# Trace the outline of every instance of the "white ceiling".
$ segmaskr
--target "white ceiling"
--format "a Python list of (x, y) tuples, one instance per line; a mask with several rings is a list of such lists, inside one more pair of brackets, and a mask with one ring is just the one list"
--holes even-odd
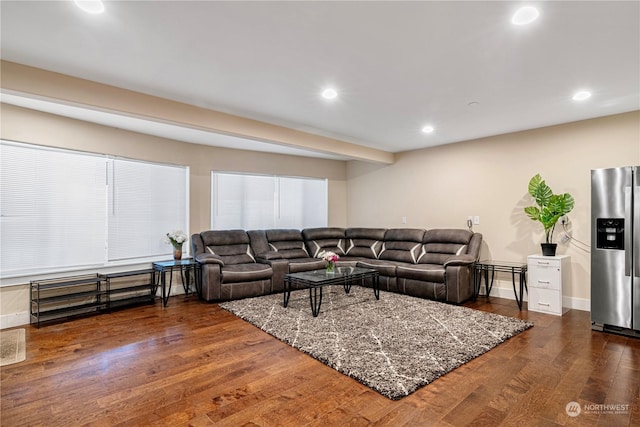
[[(103, 15), (86, 15), (70, 1), (1, 1), (1, 58), (7, 60), (144, 93), (263, 121), (392, 152), (409, 150), (631, 111), (640, 109), (640, 1), (499, 2), (495, 1), (451, 2), (306, 2), (106, 1)], [(529, 26), (516, 27), (510, 23), (511, 14), (524, 3), (540, 8), (540, 18)], [(195, 137), (179, 129), (166, 130), (168, 138), (233, 147), (239, 141)], [(249, 149), (283, 152), (295, 149), (246, 140)], [(339, 98), (329, 103), (318, 95), (329, 84), (338, 90)], [(588, 88), (594, 95), (585, 102), (571, 101), (574, 91)], [(138, 124), (139, 132), (165, 135), (162, 129)], [(436, 128), (432, 134), (423, 134), (420, 129), (428, 123)], [(308, 155), (304, 150), (291, 154)]]

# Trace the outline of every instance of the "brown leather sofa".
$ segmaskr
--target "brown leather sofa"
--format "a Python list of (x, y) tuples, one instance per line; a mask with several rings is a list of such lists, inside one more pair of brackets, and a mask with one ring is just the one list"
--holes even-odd
[(272, 285), (273, 269), (267, 264), (256, 262), (248, 234), (243, 230), (227, 230), (223, 231), (206, 231), (192, 236), (191, 240), (193, 256), (201, 266), (201, 297), (207, 301), (215, 301), (230, 300), (271, 293)]
[(337, 228), (327, 227), (298, 230), (243, 230), (209, 231), (192, 235), (192, 254), (202, 267), (202, 297), (208, 301), (220, 301), (282, 292), (285, 273), (306, 271), (324, 268), (324, 262), (317, 256), (324, 250), (329, 250), (341, 256), (337, 266), (346, 265), (375, 269), (380, 273), (380, 289), (420, 297), (460, 304), (474, 295), (473, 264), (478, 259), (482, 238), (481, 234), (459, 229), (428, 229)]
[(253, 230), (247, 232), (249, 236), (258, 261), (270, 265), (274, 270), (274, 276), (272, 282), (272, 292), (280, 292), (284, 291), (284, 275), (288, 273), (316, 270), (321, 269), (325, 267), (325, 261), (314, 256), (310, 256), (307, 251), (301, 230), (283, 229), (274, 229), (272, 230)]

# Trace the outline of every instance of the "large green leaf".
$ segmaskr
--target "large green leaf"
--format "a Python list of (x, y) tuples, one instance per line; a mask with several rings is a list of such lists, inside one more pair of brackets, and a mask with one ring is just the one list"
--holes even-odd
[(529, 193), (535, 200), (538, 206), (533, 206), (525, 207), (524, 211), (532, 220), (540, 222), (544, 228), (547, 243), (551, 243), (553, 238), (553, 231), (558, 220), (572, 210), (575, 204), (573, 197), (567, 193), (556, 195), (555, 194), (538, 173), (530, 180), (528, 188)]
[(540, 211), (539, 207), (531, 206), (529, 207), (524, 208), (525, 213), (533, 220), (535, 221), (539, 221), (540, 219)]
[(528, 187), (529, 194), (535, 199), (537, 204), (542, 207), (548, 203), (549, 199), (553, 194), (551, 189), (542, 178), (538, 173), (530, 180)]
[(575, 202), (572, 196), (567, 193), (559, 195), (554, 195), (550, 198), (548, 202), (548, 206), (549, 210), (560, 216), (560, 217), (568, 213), (573, 209)]

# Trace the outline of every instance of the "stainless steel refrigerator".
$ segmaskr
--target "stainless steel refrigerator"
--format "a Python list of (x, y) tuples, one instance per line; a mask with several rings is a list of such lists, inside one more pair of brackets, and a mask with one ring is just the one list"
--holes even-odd
[(591, 218), (592, 222), (591, 255), (591, 313), (592, 329), (640, 337), (640, 166), (591, 170)]

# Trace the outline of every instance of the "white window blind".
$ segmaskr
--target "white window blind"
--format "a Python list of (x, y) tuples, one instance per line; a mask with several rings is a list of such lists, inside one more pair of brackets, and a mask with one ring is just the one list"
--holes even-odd
[(328, 222), (327, 219), (328, 212), (327, 205), (327, 180), (281, 177), (278, 180), (278, 214), (276, 218), (276, 228), (294, 228), (299, 229), (317, 227), (326, 227)]
[[(115, 261), (145, 257), (150, 257), (168, 254), (172, 247), (165, 242), (166, 233), (176, 229), (187, 231), (188, 182), (188, 168), (121, 159), (109, 160), (108, 231), (108, 261)], [(188, 242), (182, 250), (189, 251)]]
[(164, 241), (168, 232), (179, 228), (188, 234), (188, 185), (189, 169), (185, 167), (113, 158), (103, 155), (55, 149), (0, 140), (0, 276), (7, 277), (104, 266), (122, 262), (170, 256), (173, 247)]
[(212, 172), (212, 211), (211, 223), (212, 229), (239, 229), (306, 228), (327, 226), (327, 179), (316, 179)]
[(95, 265), (104, 263), (106, 212), (105, 208), (106, 192), (105, 165), (106, 159), (80, 153), (7, 143), (3, 141), (0, 147), (1, 158), (0, 177), (0, 271), (3, 276), (26, 272), (33, 273), (51, 270)]

